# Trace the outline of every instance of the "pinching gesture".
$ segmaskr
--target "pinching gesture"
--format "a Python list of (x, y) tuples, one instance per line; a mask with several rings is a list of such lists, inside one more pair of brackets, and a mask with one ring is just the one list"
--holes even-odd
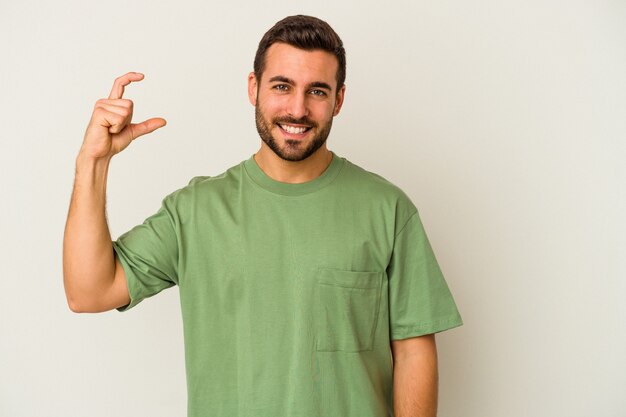
[(108, 99), (101, 99), (96, 102), (92, 116), (86, 131), (81, 151), (84, 156), (95, 159), (110, 158), (123, 150), (137, 137), (150, 133), (159, 128), (165, 126), (166, 122), (163, 118), (152, 118), (139, 123), (132, 123), (133, 104), (131, 100), (123, 98), (124, 90), (130, 83), (140, 81), (145, 77), (142, 73), (130, 72), (115, 80)]

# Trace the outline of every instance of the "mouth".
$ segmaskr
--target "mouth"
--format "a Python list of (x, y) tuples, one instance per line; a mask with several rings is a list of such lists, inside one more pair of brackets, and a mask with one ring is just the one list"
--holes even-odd
[(280, 123), (278, 125), (282, 131), (290, 135), (301, 136), (305, 134), (307, 132), (313, 127), (310, 126), (296, 125)]

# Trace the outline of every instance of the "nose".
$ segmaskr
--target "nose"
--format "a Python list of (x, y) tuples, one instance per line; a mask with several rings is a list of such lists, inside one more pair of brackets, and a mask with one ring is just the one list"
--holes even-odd
[(308, 109), (306, 97), (304, 93), (291, 94), (288, 104), (287, 112), (292, 118), (299, 119), (303, 117), (308, 116)]

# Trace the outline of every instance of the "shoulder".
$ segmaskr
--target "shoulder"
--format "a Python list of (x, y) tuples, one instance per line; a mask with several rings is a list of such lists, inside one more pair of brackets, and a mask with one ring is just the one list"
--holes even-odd
[(355, 164), (344, 158), (344, 167), (340, 176), (340, 181), (354, 189), (371, 197), (386, 199), (396, 200), (404, 204), (414, 205), (404, 191), (381, 175), (367, 170)]
[(344, 158), (345, 161), (343, 173), (344, 178), (349, 181), (354, 181), (354, 185), (359, 185), (368, 187), (372, 187), (377, 191), (387, 194), (398, 195), (404, 195), (404, 192), (394, 184), (379, 174), (369, 171), (359, 166)]
[(213, 176), (197, 176), (192, 178), (187, 185), (171, 193), (165, 197), (164, 202), (167, 205), (180, 207), (182, 205), (192, 204), (203, 198), (231, 193), (237, 188), (241, 180), (243, 167), (243, 163), (239, 163), (220, 174)]
[(417, 208), (409, 197), (403, 190), (381, 175), (367, 170), (343, 158), (345, 161), (341, 174), (338, 179), (347, 192), (354, 198), (366, 200), (380, 204), (394, 210), (398, 221), (402, 222), (408, 219), (417, 212)]

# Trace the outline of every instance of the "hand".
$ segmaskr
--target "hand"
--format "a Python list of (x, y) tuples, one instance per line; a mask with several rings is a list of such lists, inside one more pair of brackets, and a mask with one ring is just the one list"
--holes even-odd
[(142, 73), (130, 72), (115, 80), (108, 99), (101, 99), (96, 102), (92, 116), (86, 131), (83, 144), (80, 153), (89, 158), (97, 159), (110, 158), (125, 149), (135, 138), (152, 132), (166, 125), (166, 121), (161, 118), (152, 118), (137, 124), (131, 123), (133, 112), (133, 101), (123, 98), (124, 88), (132, 82), (141, 81), (144, 77)]

